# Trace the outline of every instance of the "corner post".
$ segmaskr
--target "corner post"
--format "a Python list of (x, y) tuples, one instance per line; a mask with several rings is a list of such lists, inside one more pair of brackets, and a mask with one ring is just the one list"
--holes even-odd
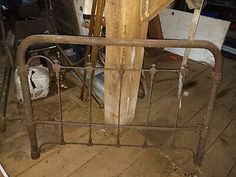
[(21, 83), (22, 90), (24, 102), (25, 112), (27, 120), (27, 129), (30, 141), (31, 149), (31, 158), (35, 160), (39, 158), (40, 156), (40, 151), (38, 147), (37, 141), (36, 130), (36, 126), (34, 123), (33, 109), (32, 107), (30, 91), (28, 80), (28, 77), (29, 65), (25, 65), (23, 66), (19, 66), (17, 67), (17, 71), (19, 75)]
[(201, 166), (202, 165), (203, 157), (205, 153), (205, 148), (210, 132), (210, 125), (212, 118), (213, 111), (215, 103), (217, 93), (219, 86), (219, 85), (221, 82), (221, 77), (222, 77), (221, 73), (212, 72), (212, 85), (209, 99), (206, 112), (205, 114), (202, 128), (200, 132), (200, 136), (197, 151), (197, 153), (194, 159), (194, 161), (197, 165)]

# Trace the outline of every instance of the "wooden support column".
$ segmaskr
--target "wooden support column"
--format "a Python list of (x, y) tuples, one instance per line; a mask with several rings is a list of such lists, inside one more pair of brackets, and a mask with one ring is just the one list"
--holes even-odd
[[(107, 38), (120, 39), (144, 39), (147, 37), (148, 21), (155, 17), (160, 10), (160, 9), (164, 8), (163, 4), (153, 3), (154, 0), (107, 0), (105, 10), (106, 14), (106, 18)], [(134, 119), (136, 104), (137, 100), (137, 96), (141, 72), (130, 72), (126, 71), (124, 75), (121, 99), (121, 124), (126, 124), (130, 122)], [(124, 68), (130, 68), (141, 69), (143, 61), (144, 48), (138, 47), (120, 47), (108, 46), (106, 49), (106, 60), (105, 67), (110, 68), (118, 68), (120, 64), (124, 64)], [(119, 95), (120, 88), (119, 87), (119, 76), (118, 72), (114, 71), (105, 71), (105, 119), (106, 123), (116, 124), (118, 121)], [(144, 2), (143, 1), (147, 2), (154, 6), (149, 13), (149, 9), (145, 9), (150, 6), (143, 7)], [(167, 0), (164, 2), (168, 5), (172, 0)], [(159, 1), (163, 2), (164, 0)]]

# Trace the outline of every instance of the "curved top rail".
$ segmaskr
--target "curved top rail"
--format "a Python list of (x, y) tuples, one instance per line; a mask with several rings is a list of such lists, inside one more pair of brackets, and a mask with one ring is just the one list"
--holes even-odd
[(94, 37), (75, 36), (61, 35), (32, 35), (23, 40), (18, 48), (17, 53), (17, 63), (20, 67), (26, 64), (25, 59), (25, 55), (27, 48), (31, 46), (36, 44), (49, 43), (72, 44), (95, 45), (118, 46), (142, 47), (161, 48), (167, 47), (176, 48), (200, 48), (209, 50), (213, 54), (215, 61), (214, 71), (217, 73), (221, 73), (223, 64), (223, 58), (220, 51), (216, 45), (211, 42), (202, 40), (154, 40), (144, 39), (146, 40), (140, 39), (129, 39), (125, 40), (121, 39), (114, 39)]

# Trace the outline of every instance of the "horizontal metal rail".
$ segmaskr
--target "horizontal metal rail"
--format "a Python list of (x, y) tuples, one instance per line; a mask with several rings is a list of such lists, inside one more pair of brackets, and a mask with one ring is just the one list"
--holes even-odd
[[(117, 125), (113, 124), (95, 123), (90, 123), (74, 121), (63, 121), (62, 124), (64, 125), (73, 126), (89, 127), (90, 125), (95, 128), (117, 128)], [(178, 127), (170, 126), (149, 126), (148, 129), (151, 130), (168, 131), (172, 131), (175, 129), (178, 131), (183, 131), (190, 130), (194, 131), (202, 129), (198, 126), (182, 126)], [(60, 125), (61, 123), (60, 121), (52, 121), (36, 120), (35, 119), (34, 124), (38, 124), (55, 125)], [(140, 130), (146, 129), (146, 125), (120, 125), (120, 128), (138, 129), (142, 129)]]

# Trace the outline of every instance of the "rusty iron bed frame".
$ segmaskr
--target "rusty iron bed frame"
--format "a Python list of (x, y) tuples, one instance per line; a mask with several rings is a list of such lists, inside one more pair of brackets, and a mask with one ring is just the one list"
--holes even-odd
[[(199, 131), (199, 140), (197, 149), (194, 155), (194, 162), (198, 165), (202, 165), (205, 147), (210, 131), (210, 127), (217, 91), (220, 83), (221, 83), (223, 60), (222, 56), (218, 48), (211, 42), (200, 40), (141, 40), (137, 39), (129, 40), (123, 40), (102, 38), (74, 36), (52, 35), (34, 35), (23, 40), (17, 50), (17, 61), (18, 65), (17, 67), (20, 78), (22, 84), (25, 112), (27, 119), (27, 127), (31, 148), (31, 159), (38, 159), (40, 156), (40, 152), (43, 145), (48, 144), (46, 143), (38, 146), (36, 131), (36, 124), (44, 124), (57, 125), (59, 129), (60, 138), (59, 142), (47, 142), (54, 144), (80, 144), (92, 146), (93, 145), (121, 146), (136, 147), (153, 147), (162, 148), (159, 146), (150, 145), (147, 141), (149, 130), (172, 131), (175, 136), (176, 131), (190, 131), (195, 130)], [(34, 117), (28, 81), (28, 75), (29, 63), (34, 57), (27, 62), (25, 60), (25, 55), (26, 51), (29, 46), (43, 43), (74, 44), (93, 45), (120, 46), (141, 47), (164, 48), (164, 47), (181, 48), (200, 48), (209, 50), (213, 55), (215, 59), (215, 65), (211, 73), (212, 84), (207, 107), (203, 122), (201, 127), (197, 126), (177, 126), (176, 122), (174, 126), (154, 126), (150, 125), (150, 115), (152, 100), (153, 83), (155, 75), (158, 71), (181, 72), (181, 70), (159, 69), (154, 64), (148, 69), (140, 69), (140, 70), (129, 68), (125, 68), (122, 64), (117, 68), (103, 68), (106, 71), (112, 70), (119, 73), (119, 85), (122, 89), (122, 81), (125, 72), (145, 71), (150, 73), (150, 87), (148, 97), (148, 108), (146, 121), (146, 125), (120, 125), (120, 103), (118, 110), (118, 120), (117, 124), (94, 123), (92, 116), (92, 82), (93, 78), (91, 78), (93, 71), (97, 69), (88, 62), (86, 67), (76, 67), (62, 66), (57, 60), (53, 61), (46, 57), (44, 58), (51, 63), (52, 68), (55, 72), (57, 80), (58, 97), (59, 101), (60, 117), (58, 121), (40, 120), (35, 120)], [(77, 121), (64, 121), (62, 114), (62, 104), (60, 84), (60, 69), (79, 69), (86, 70), (89, 76), (88, 83), (89, 118), (88, 123), (84, 123)], [(73, 126), (87, 127), (89, 130), (88, 142), (67, 142), (64, 140), (63, 129), (64, 126)], [(120, 141), (120, 132), (121, 128), (140, 129), (146, 130), (143, 144), (139, 145), (122, 144)], [(113, 144), (94, 143), (92, 137), (92, 129), (95, 128), (113, 128), (116, 132), (116, 142)], [(122, 92), (120, 88), (119, 99), (119, 103)], [(174, 146), (173, 146), (173, 148), (179, 148)]]

